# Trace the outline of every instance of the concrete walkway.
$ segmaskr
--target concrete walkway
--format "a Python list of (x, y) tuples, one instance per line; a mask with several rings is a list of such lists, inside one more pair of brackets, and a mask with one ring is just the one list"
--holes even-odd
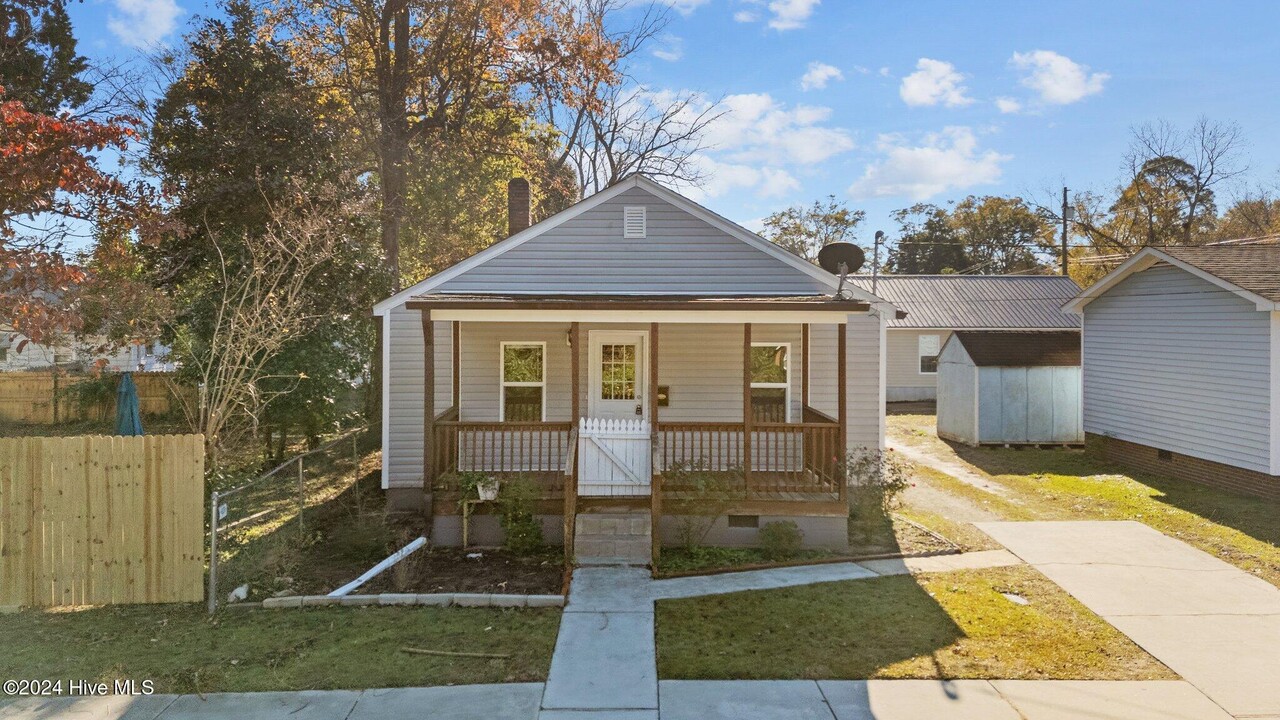
[(1181, 681), (1129, 682), (1099, 681), (872, 680), (860, 681), (661, 681), (659, 709), (636, 711), (538, 711), (542, 684), (499, 685), (347, 691), (224, 694), (119, 698), (25, 699), (0, 703), (0, 718), (7, 720), (297, 720), (537, 720), (548, 718), (627, 720), (660, 716), (667, 720), (1232, 720), (1192, 686)]
[(982, 523), (977, 526), (1063, 588), (1235, 717), (1280, 718), (1280, 589), (1229, 564), (1138, 522), (1071, 522)]

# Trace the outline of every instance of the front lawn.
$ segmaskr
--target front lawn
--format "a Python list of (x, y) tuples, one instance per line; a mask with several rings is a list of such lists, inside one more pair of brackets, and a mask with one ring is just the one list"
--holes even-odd
[[(1177, 676), (1038, 572), (1026, 566), (881, 578), (658, 602), (657, 637), (659, 676), (666, 679), (851, 679), (876, 678), (1160, 679)], [(1001, 595), (1008, 592), (1026, 600), (1025, 606)]]
[(974, 448), (943, 442), (933, 432), (934, 416), (898, 415), (888, 418), (891, 439), (926, 451), (935, 456), (965, 463), (1008, 492), (1002, 499), (930, 469), (923, 469), (918, 478), (960, 496), (985, 495), (986, 507), (1009, 520), (1133, 520), (1142, 522), (1280, 586), (1280, 503), (1230, 492), (1187, 481), (1133, 472), (1086, 450), (985, 447)]
[[(0, 617), (0, 678), (152, 679), (159, 693), (192, 693), (357, 688), (540, 681), (546, 678), (561, 613), (554, 609), (484, 609), (420, 607), (357, 607), (223, 612), (211, 620), (199, 605), (159, 605), (23, 612)], [(508, 655), (506, 659), (434, 656), (401, 652), (400, 647)]]

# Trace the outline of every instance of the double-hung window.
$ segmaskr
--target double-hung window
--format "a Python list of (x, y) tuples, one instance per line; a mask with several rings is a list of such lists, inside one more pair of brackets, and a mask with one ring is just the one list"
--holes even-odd
[(545, 421), (545, 343), (521, 342), (502, 342), (501, 347), (501, 389), (500, 420), (508, 422)]
[(750, 387), (752, 406), (752, 419), (757, 422), (788, 422), (790, 413), (790, 372), (789, 365), (790, 345), (786, 343), (752, 343), (750, 355)]
[(938, 367), (938, 358), (941, 342), (941, 336), (936, 334), (928, 334), (918, 336), (919, 374), (936, 374)]

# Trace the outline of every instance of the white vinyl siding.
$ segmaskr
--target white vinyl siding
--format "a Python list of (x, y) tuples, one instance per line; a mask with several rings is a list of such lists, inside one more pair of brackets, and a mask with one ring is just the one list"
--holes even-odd
[(1271, 413), (1269, 316), (1247, 300), (1182, 270), (1166, 265), (1159, 265), (1130, 276), (1084, 307), (1084, 423), (1085, 431), (1244, 468), (1268, 472)]
[[(799, 294), (830, 293), (830, 288), (806, 273), (730, 235), (639, 187), (630, 189), (568, 221), (441, 284), (437, 292), (605, 294), (681, 294), (702, 295)], [(646, 238), (640, 239), (624, 238), (624, 207), (645, 207)]]
[[(420, 312), (400, 306), (389, 312), (390, 331), (387, 338), (389, 352), (384, 369), (388, 391), (383, 398), (388, 419), (384, 432), (384, 450), (383, 467), (384, 483), (389, 487), (420, 487), (422, 482), (423, 388), (424, 369), (423, 362), (424, 350)], [(452, 406), (452, 323), (436, 322), (434, 328), (436, 341), (435, 364), (435, 406), (437, 414)]]
[(919, 368), (920, 336), (925, 335), (938, 336), (939, 348), (945, 345), (951, 333), (945, 330), (925, 330), (895, 329), (890, 327), (887, 334), (887, 373), (888, 397), (889, 401), (934, 399), (937, 380), (937, 373), (920, 373)]

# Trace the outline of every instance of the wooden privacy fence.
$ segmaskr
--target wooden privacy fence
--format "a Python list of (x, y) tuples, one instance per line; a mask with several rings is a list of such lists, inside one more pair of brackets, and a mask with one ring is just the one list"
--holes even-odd
[[(94, 418), (101, 414), (113, 418), (115, 410), (115, 392), (102, 406), (82, 407), (71, 397), (54, 395), (79, 382), (95, 380), (93, 376), (82, 374), (61, 374), (56, 380), (50, 371), (0, 372), (0, 421), (45, 424), (74, 419)], [(131, 373), (138, 390), (140, 410), (143, 415), (164, 414), (180, 410), (180, 401), (174, 396), (173, 373), (151, 372)], [(181, 392), (194, 392), (189, 387)]]
[(0, 438), (0, 606), (52, 606), (199, 601), (203, 592), (204, 481), (203, 438), (200, 434), (132, 437), (104, 436)]

